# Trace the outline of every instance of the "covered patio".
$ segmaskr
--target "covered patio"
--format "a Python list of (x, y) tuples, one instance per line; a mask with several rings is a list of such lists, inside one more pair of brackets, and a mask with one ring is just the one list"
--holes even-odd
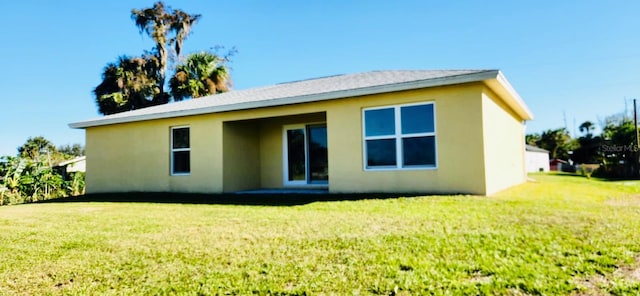
[(297, 191), (327, 193), (328, 185), (327, 129), (326, 118), (326, 112), (318, 112), (256, 119), (229, 121), (223, 122), (223, 191), (228, 193), (233, 192), (256, 193), (278, 190), (282, 193)]

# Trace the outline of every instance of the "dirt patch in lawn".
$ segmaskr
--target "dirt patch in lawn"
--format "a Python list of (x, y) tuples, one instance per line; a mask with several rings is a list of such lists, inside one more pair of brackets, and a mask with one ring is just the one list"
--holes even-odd
[(629, 266), (624, 266), (618, 269), (614, 272), (614, 277), (620, 278), (630, 282), (640, 282), (640, 255), (636, 255), (634, 262), (635, 261), (633, 265)]
[(571, 294), (575, 296), (588, 296), (611, 295), (606, 289), (609, 288), (613, 285), (614, 281), (612, 280), (621, 280), (633, 283), (640, 282), (640, 255), (636, 255), (632, 264), (622, 266), (615, 270), (610, 278), (608, 278), (600, 274), (594, 275), (588, 278), (577, 279), (575, 283), (581, 291)]
[(635, 195), (630, 195), (622, 197), (615, 198), (611, 198), (606, 201), (606, 204), (616, 206), (635, 206), (640, 207), (640, 194), (633, 194)]

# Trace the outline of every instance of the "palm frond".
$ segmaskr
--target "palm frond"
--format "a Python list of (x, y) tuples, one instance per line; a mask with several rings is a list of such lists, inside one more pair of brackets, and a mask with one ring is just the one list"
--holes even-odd
[(209, 51), (204, 51), (191, 54), (181, 64), (176, 67), (177, 71), (170, 80), (171, 93), (177, 101), (186, 98), (196, 98), (204, 96), (228, 91), (231, 85), (231, 81), (229, 75), (229, 71), (225, 64), (225, 60), (219, 56)]

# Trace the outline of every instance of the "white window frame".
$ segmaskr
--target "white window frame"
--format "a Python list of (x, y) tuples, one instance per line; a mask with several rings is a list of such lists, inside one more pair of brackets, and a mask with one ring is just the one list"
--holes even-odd
[[(185, 151), (189, 152), (189, 159), (191, 163), (191, 131), (190, 126), (175, 126), (170, 128), (170, 176), (187, 176), (191, 174), (191, 165), (189, 165), (189, 172), (182, 172), (176, 173), (174, 170), (174, 152), (183, 152)], [(174, 140), (173, 136), (174, 134), (174, 130), (179, 129), (183, 129), (186, 128), (189, 130), (189, 148), (174, 148)]]
[[(435, 102), (420, 102), (418, 103), (413, 103), (393, 105), (381, 106), (366, 108), (362, 108), (362, 124), (363, 166), (364, 171), (378, 171), (401, 170), (434, 170), (438, 168), (438, 151), (436, 119), (436, 107)], [(424, 137), (434, 136), (435, 162), (433, 165), (419, 165), (403, 166), (404, 158), (402, 143), (402, 138)], [(402, 130), (401, 107), (419, 106), (423, 105), (433, 105), (433, 119), (434, 131), (430, 132), (406, 134), (402, 134)], [(380, 166), (368, 167), (368, 161), (367, 140), (380, 140), (383, 139), (394, 139), (396, 148), (396, 166)], [(373, 136), (366, 136), (366, 129), (365, 112), (372, 110), (381, 110), (383, 109), (393, 109), (394, 111), (395, 130), (393, 135)]]
[[(307, 123), (297, 124), (284, 125), (282, 134), (283, 162), (283, 186), (308, 187), (314, 187), (325, 188), (328, 186), (328, 182), (326, 183), (309, 183), (310, 176), (309, 175), (309, 166), (308, 135), (307, 136), (308, 130), (306, 129), (310, 126), (319, 125), (326, 125), (326, 122), (311, 122)], [(302, 129), (304, 132), (305, 160), (305, 180), (293, 181), (289, 181), (288, 147), (287, 136), (287, 131), (295, 129)]]

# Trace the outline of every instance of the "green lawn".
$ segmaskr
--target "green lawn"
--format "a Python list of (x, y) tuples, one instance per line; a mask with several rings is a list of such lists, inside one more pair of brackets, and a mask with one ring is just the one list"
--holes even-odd
[(135, 295), (205, 295), (268, 294), (272, 295), (379, 294), (419, 295), (423, 294), (590, 295), (638, 295), (640, 290), (640, 181), (608, 182), (578, 177), (551, 175), (531, 175), (536, 181), (505, 191), (494, 197), (446, 196), (313, 203), (296, 206), (264, 206), (86, 202), (19, 205), (0, 207), (0, 295), (91, 295), (96, 294)]

